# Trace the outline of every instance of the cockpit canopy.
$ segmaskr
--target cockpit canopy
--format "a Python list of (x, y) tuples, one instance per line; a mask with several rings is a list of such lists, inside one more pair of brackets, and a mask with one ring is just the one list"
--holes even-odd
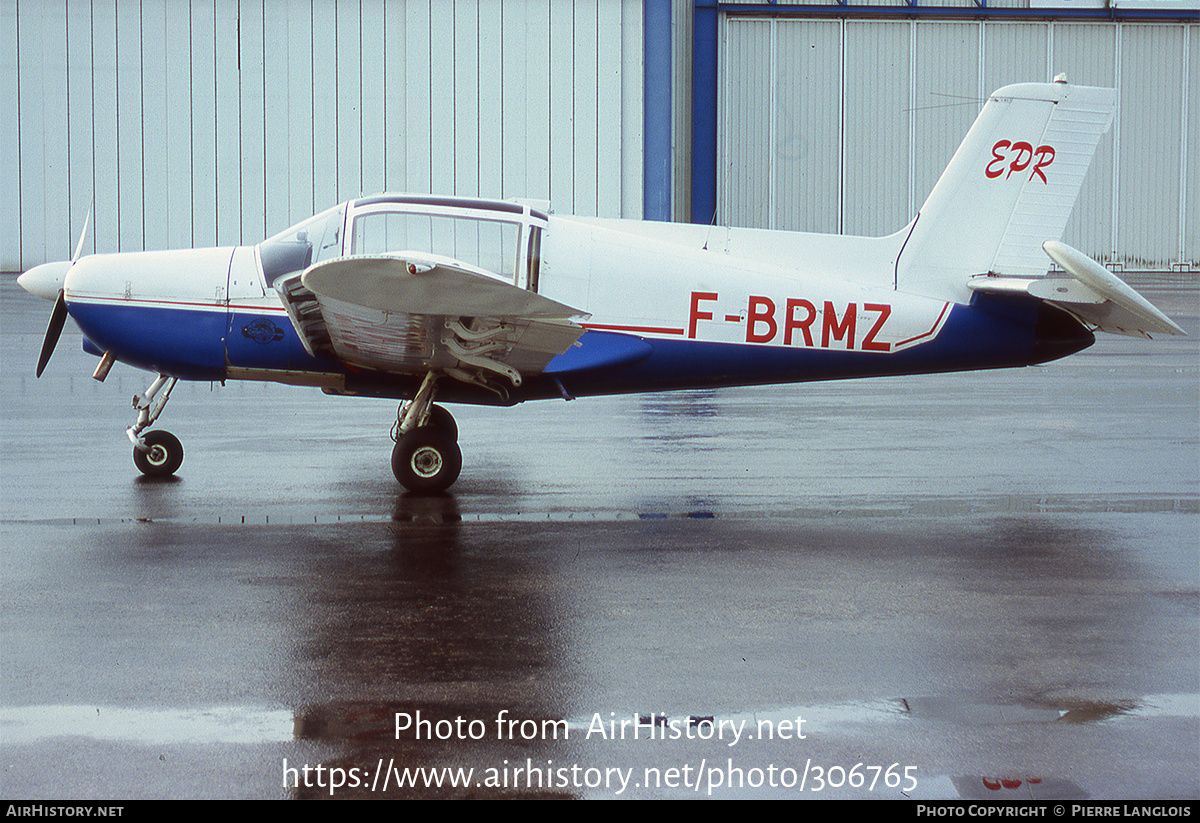
[(403, 251), (425, 252), (454, 259), (485, 270), (502, 279), (536, 290), (540, 235), (549, 217), (543, 212), (515, 202), (411, 195), (378, 195), (344, 203), (320, 213), (262, 242), (258, 248), (267, 287), (286, 275), (306, 269), (317, 262), (347, 255), (379, 255)]

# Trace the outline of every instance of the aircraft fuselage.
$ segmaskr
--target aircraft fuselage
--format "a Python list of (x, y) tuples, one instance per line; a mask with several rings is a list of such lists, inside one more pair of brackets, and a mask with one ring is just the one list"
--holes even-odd
[[(774, 233), (676, 226), (667, 240), (645, 237), (645, 224), (537, 215), (526, 210), (524, 231), (541, 230), (536, 291), (562, 303), (593, 308), (579, 343), (503, 399), (466, 384), (442, 386), (440, 396), (447, 401), (493, 403), (553, 397), (848, 378), (1029, 365), (1064, 356), (1092, 344), (1092, 333), (1061, 311), (1037, 302), (976, 295), (969, 305), (898, 292), (889, 281), (889, 250), (884, 249), (852, 280), (833, 276), (844, 269), (840, 260), (763, 260), (762, 256), (781, 254), (766, 243)], [(113, 352), (118, 359), (143, 369), (193, 380), (257, 379), (399, 398), (412, 397), (419, 377), (348, 368), (336, 358), (309, 353), (289, 318), (282, 298), (265, 280), (260, 254), (255, 246), (87, 256), (68, 269), (63, 285), (67, 307), (94, 353)], [(830, 247), (831, 238), (781, 233), (784, 253), (803, 254), (803, 239), (811, 237), (818, 255), (850, 254), (854, 242), (888, 244), (894, 259), (904, 238), (841, 238), (842, 250)], [(736, 248), (757, 248), (760, 253), (747, 257)], [(353, 205), (345, 219), (348, 227), (356, 215)], [(529, 283), (523, 267), (515, 277)]]

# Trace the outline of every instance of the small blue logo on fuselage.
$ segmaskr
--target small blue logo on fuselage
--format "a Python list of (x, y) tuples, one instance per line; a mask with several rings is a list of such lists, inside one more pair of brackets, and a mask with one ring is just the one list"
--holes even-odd
[(285, 331), (267, 318), (257, 318), (242, 328), (243, 336), (258, 343), (263, 345), (284, 339)]

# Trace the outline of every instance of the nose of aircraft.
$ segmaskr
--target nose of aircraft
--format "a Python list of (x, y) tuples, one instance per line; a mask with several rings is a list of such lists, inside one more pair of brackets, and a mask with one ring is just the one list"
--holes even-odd
[(72, 265), (72, 261), (57, 261), (43, 264), (35, 267), (20, 275), (17, 279), (17, 283), (27, 292), (51, 301), (56, 300), (60, 291), (63, 287), (67, 271)]

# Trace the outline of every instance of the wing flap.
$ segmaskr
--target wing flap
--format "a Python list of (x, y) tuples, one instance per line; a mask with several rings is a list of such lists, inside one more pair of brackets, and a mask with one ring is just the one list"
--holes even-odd
[(568, 350), (585, 331), (572, 318), (587, 316), (575, 309), (515, 286), (493, 274), (461, 262), (425, 253), (402, 252), (378, 257), (348, 257), (322, 262), (308, 269), (300, 278), (304, 291), (311, 293), (320, 311), (321, 325), (336, 356), (351, 365), (399, 373), (415, 373), (437, 369), (470, 382), (486, 382), (486, 377), (499, 375), (520, 386), (523, 375), (539, 374), (555, 356)]

